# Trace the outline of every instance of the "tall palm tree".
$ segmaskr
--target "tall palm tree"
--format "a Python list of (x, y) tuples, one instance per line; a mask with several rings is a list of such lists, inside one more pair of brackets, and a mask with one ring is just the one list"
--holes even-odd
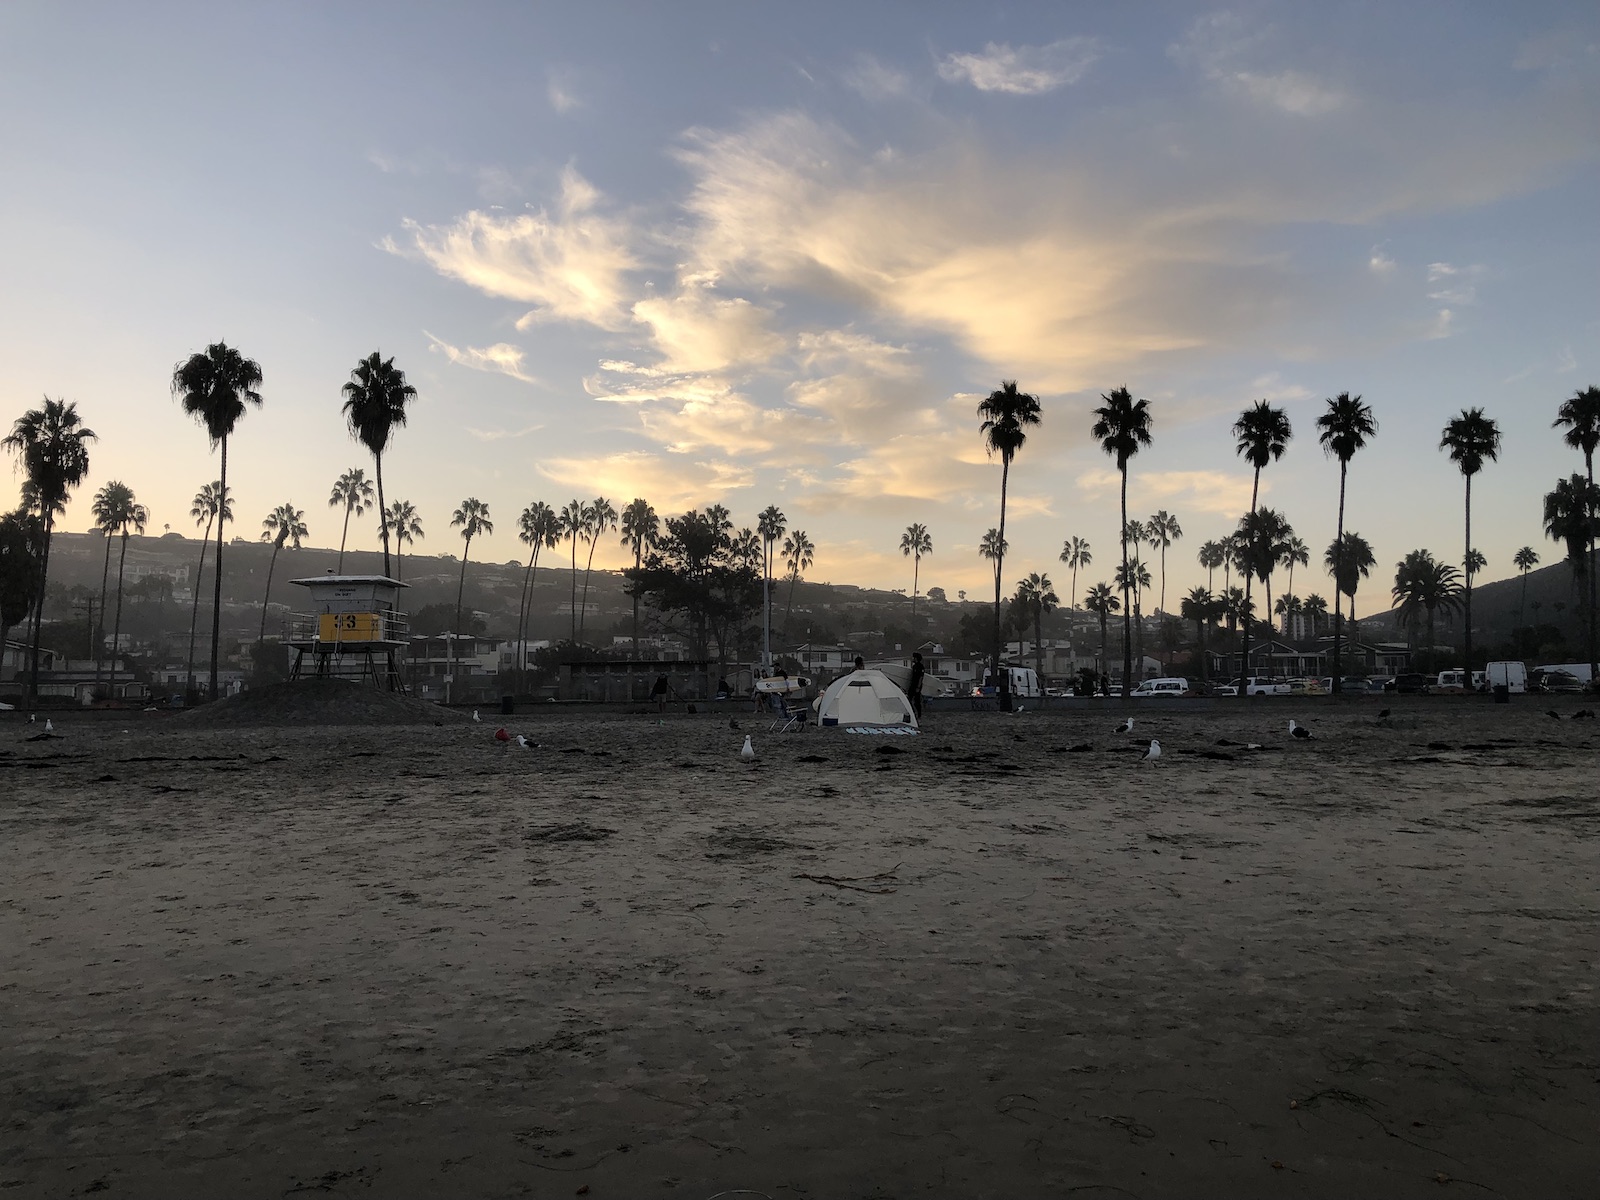
[[(91, 510), (96, 525), (104, 534), (105, 546), (99, 607), (100, 615), (100, 627), (102, 631), (107, 608), (109, 589), (109, 562), (111, 546), (117, 529), (125, 524), (135, 505), (134, 492), (120, 481), (110, 481), (94, 495)], [(99, 684), (103, 645), (103, 636), (94, 639), (95, 650), (96, 688)]]
[(1138, 671), (1142, 679), (1144, 670), (1142, 603), (1142, 591), (1151, 587), (1152, 579), (1147, 567), (1139, 558), (1131, 558), (1117, 568), (1114, 577), (1125, 598), (1131, 596), (1133, 615), (1132, 628), (1135, 641), (1131, 656), (1138, 659)]
[[(382, 472), (382, 456), (388, 447), (393, 428), (405, 426), (407, 419), (406, 405), (418, 395), (416, 389), (407, 383), (404, 372), (395, 367), (393, 358), (384, 359), (375, 351), (359, 361), (341, 390), (344, 400), (343, 409), (350, 433), (370, 451), (374, 458), (379, 513), (387, 511)], [(379, 524), (383, 535), (384, 573), (386, 577), (391, 575), (389, 528), (386, 521)]]
[[(642, 558), (645, 551), (654, 547), (660, 538), (660, 521), (654, 508), (644, 498), (635, 498), (622, 512), (620, 520), (621, 543), (633, 553), (635, 575), (642, 569)], [(640, 597), (638, 578), (633, 581), (632, 594), (633, 601), (632, 652), (635, 660), (639, 659), (639, 617)], [(763, 543), (763, 564), (765, 569), (766, 558), (765, 554), (766, 544)]]
[[(1239, 530), (1242, 546), (1241, 567), (1246, 579), (1246, 608), (1243, 613), (1246, 624), (1252, 619), (1253, 603), (1250, 599), (1250, 582), (1257, 578), (1266, 590), (1266, 603), (1264, 608), (1269, 626), (1273, 605), (1271, 585), (1272, 573), (1282, 560), (1284, 547), (1293, 531), (1281, 514), (1270, 508), (1258, 507), (1241, 519)], [(1245, 660), (1248, 669), (1248, 656)]]
[(585, 630), (587, 598), (594, 554), (599, 541), (605, 533), (617, 531), (618, 515), (613, 505), (605, 497), (597, 497), (595, 501), (584, 508), (585, 526), (583, 535), (589, 546), (584, 579), (582, 612), (579, 623), (579, 639), (583, 637)]
[[(1590, 386), (1577, 392), (1560, 406), (1553, 428), (1565, 427), (1563, 439), (1567, 445), (1580, 451), (1584, 457), (1586, 479), (1591, 488), (1595, 485), (1593, 458), (1600, 445), (1600, 387)], [(1588, 654), (1592, 680), (1600, 680), (1600, 641), (1597, 637), (1596, 613), (1600, 606), (1596, 580), (1600, 572), (1588, 568), (1588, 619), (1586, 629)], [(1600, 524), (1600, 513), (1592, 513), (1586, 552), (1589, 568), (1593, 567), (1596, 531)]]
[(1116, 612), (1120, 606), (1120, 602), (1112, 588), (1104, 582), (1098, 582), (1086, 592), (1086, 609), (1098, 615), (1101, 635), (1101, 648), (1099, 674), (1105, 675), (1108, 643), (1108, 619), (1110, 614)]
[(329, 500), (329, 507), (345, 509), (336, 571), (342, 574), (342, 560), (346, 545), (350, 515), (360, 516), (370, 508), (374, 501), (373, 484), (367, 480), (363, 470), (357, 467), (349, 469), (340, 476), (333, 487)]
[[(1120, 513), (1122, 580), (1127, 580), (1127, 494), (1128, 462), (1142, 447), (1151, 445), (1151, 423), (1148, 400), (1134, 400), (1126, 386), (1102, 395), (1103, 405), (1093, 410), (1096, 418), (1090, 435), (1099, 441), (1104, 452), (1115, 458), (1121, 478), (1121, 508)], [(1121, 696), (1128, 698), (1132, 668), (1131, 647), (1131, 612), (1125, 587), (1122, 602), (1124, 618), (1124, 667)]]
[(571, 591), (570, 604), (571, 616), (570, 641), (575, 646), (578, 641), (578, 621), (576, 551), (578, 541), (583, 537), (587, 526), (587, 509), (581, 500), (573, 499), (558, 513), (558, 524), (561, 537), (569, 541), (571, 552)]
[(998, 574), (1009, 545), (1001, 537), (997, 528), (992, 527), (980, 538), (979, 549), (980, 556), (994, 564), (992, 568)]
[(26, 618), (37, 600), (43, 553), (43, 521), (26, 506), (0, 516), (0, 647), (4, 644), (9, 631)]
[(1206, 627), (1217, 609), (1217, 601), (1208, 588), (1196, 586), (1187, 593), (1180, 603), (1180, 616), (1195, 623), (1197, 654), (1199, 661), (1201, 683), (1205, 682), (1208, 674), (1205, 641)]
[(287, 541), (293, 549), (301, 549), (303, 540), (308, 534), (308, 529), (304, 522), (304, 512), (295, 508), (292, 503), (286, 502), (273, 509), (262, 523), (261, 542), (272, 542), (273, 548), (263, 601), (260, 629), (258, 636), (258, 656), (264, 641), (265, 627), (270, 600), (270, 593), (277, 555)]
[[(1343, 570), (1336, 554), (1343, 544), (1347, 473), (1350, 460), (1377, 433), (1378, 425), (1369, 406), (1363, 403), (1361, 396), (1344, 392), (1325, 401), (1326, 409), (1317, 419), (1319, 441), (1325, 452), (1340, 461), (1340, 479), (1336, 535), (1332, 545), (1337, 557), (1329, 568), (1337, 580), (1343, 576)], [(1340, 591), (1335, 588), (1334, 640), (1332, 674), (1334, 692), (1342, 692), (1342, 635)]]
[(931, 553), (934, 547), (926, 527), (919, 523), (912, 523), (902, 534), (899, 545), (902, 555), (914, 557), (914, 571), (911, 615), (912, 627), (915, 630), (916, 602), (919, 586), (920, 558)]
[(787, 527), (785, 514), (775, 505), (770, 505), (759, 514), (757, 530), (762, 540), (763, 554), (763, 667), (770, 669), (772, 662), (770, 646), (771, 587), (773, 582), (776, 548)]
[(1329, 545), (1324, 556), (1324, 565), (1334, 578), (1337, 592), (1348, 598), (1352, 638), (1359, 636), (1355, 607), (1355, 599), (1360, 580), (1369, 576), (1376, 563), (1375, 555), (1369, 542), (1357, 532), (1346, 531), (1342, 537)]
[(1076, 610), (1076, 576), (1079, 568), (1092, 565), (1092, 552), (1090, 543), (1081, 537), (1071, 536), (1064, 541), (1059, 560), (1069, 566), (1072, 575), (1070, 608)]
[(1293, 577), (1295, 565), (1309, 565), (1309, 547), (1300, 537), (1290, 532), (1284, 540), (1278, 563), (1287, 568), (1289, 573), (1287, 593), (1293, 594)]
[(1513, 561), (1521, 576), (1521, 594), (1519, 605), (1518, 628), (1523, 627), (1526, 602), (1526, 589), (1528, 573), (1540, 562), (1540, 555), (1530, 546), (1523, 546), (1515, 555)]
[(556, 513), (549, 505), (541, 501), (534, 501), (518, 517), (518, 539), (530, 547), (529, 561), (525, 571), (516, 630), (516, 637), (519, 653), (517, 661), (519, 672), (526, 668), (526, 629), (531, 609), (533, 581), (536, 576), (538, 558), (543, 549), (553, 549), (559, 544), (560, 532)]
[(231, 497), (224, 500), (221, 481), (203, 485), (193, 500), (190, 513), (197, 527), (203, 524), (205, 528), (200, 556), (193, 585), (191, 628), (186, 663), (186, 700), (192, 701), (194, 690), (193, 661), (204, 563), (212, 526), (220, 514), (224, 520), (231, 520), (233, 516)]
[(384, 535), (392, 538), (395, 549), (396, 580), (401, 580), (403, 576), (403, 559), (404, 545), (426, 536), (420, 518), (410, 501), (396, 500), (383, 509), (381, 524)]
[(87, 473), (89, 462), (87, 443), (97, 438), (94, 432), (83, 425), (75, 404), (45, 397), (42, 409), (24, 411), (0, 445), (18, 455), (24, 475), (24, 508), (37, 508), (42, 532), (42, 549), (31, 640), (29, 700), (37, 701), (40, 643), (51, 544), (55, 518), (64, 513), (71, 490), (79, 485)]
[(1200, 546), (1197, 555), (1197, 561), (1208, 573), (1206, 591), (1211, 594), (1214, 582), (1214, 570), (1225, 566), (1228, 561), (1228, 551), (1224, 541), (1208, 540)]
[(449, 657), (449, 669), (451, 681), (446, 690), (446, 703), (449, 703), (453, 684), (455, 653), (455, 644), (460, 638), (465, 573), (469, 557), (471, 540), (480, 534), (488, 535), (493, 533), (493, 525), (488, 506), (475, 498), (468, 497), (452, 514), (451, 525), (460, 529), (464, 540), (455, 619), (455, 637), (452, 641)]
[(1034, 651), (1037, 678), (1042, 689), (1044, 679), (1042, 639), (1042, 618), (1058, 605), (1059, 600), (1047, 575), (1031, 573), (1018, 583), (1015, 601), (1032, 623), (1034, 634)]
[(815, 546), (804, 530), (796, 529), (785, 538), (782, 551), (790, 581), (785, 618), (785, 630), (787, 630), (791, 613), (795, 586), (801, 573), (814, 563)]
[[(999, 524), (997, 528), (1002, 559), (996, 561), (994, 600), (994, 669), (999, 673), (1002, 649), (1001, 592), (1009, 470), (1016, 455), (1026, 442), (1028, 427), (1040, 425), (1041, 409), (1037, 397), (1018, 390), (1016, 381), (1003, 381), (1000, 388), (988, 395), (977, 407), (977, 415), (982, 418), (980, 430), (987, 453), (991, 456), (999, 454), (1002, 460), (1002, 482)], [(1001, 673), (999, 695), (1002, 709), (1010, 709), (1009, 678)]]
[(1472, 552), (1471, 529), (1471, 478), (1481, 470), (1484, 464), (1497, 459), (1501, 444), (1501, 434), (1496, 421), (1485, 416), (1482, 408), (1466, 409), (1448, 422), (1441, 436), (1440, 448), (1447, 451), (1451, 460), (1458, 466), (1465, 480), (1465, 538), (1463, 562), (1466, 570), (1463, 615), (1464, 637), (1464, 668), (1470, 672), (1472, 668), (1472, 574), (1466, 563)]
[(1327, 600), (1318, 594), (1312, 593), (1305, 598), (1301, 609), (1310, 622), (1312, 640), (1317, 639), (1320, 620), (1326, 616), (1327, 610)]
[[(203, 353), (194, 354), (175, 368), (171, 388), (187, 415), (197, 418), (205, 428), (212, 444), (220, 449), (219, 490), (227, 496), (227, 442), (248, 404), (261, 405), (262, 368), (222, 342), (209, 345)], [(220, 660), (220, 624), (222, 617), (223, 550), (228, 513), (222, 512), (216, 523), (217, 529), (209, 697), (217, 697)]]
[[(1247, 460), (1253, 468), (1252, 500), (1250, 512), (1252, 519), (1258, 506), (1260, 473), (1270, 463), (1281, 459), (1292, 436), (1291, 426), (1285, 410), (1272, 407), (1266, 400), (1261, 400), (1243, 412), (1231, 428), (1236, 440), (1236, 452)], [(1246, 551), (1252, 556), (1249, 565), (1239, 563), (1244, 579), (1244, 604), (1241, 610), (1242, 637), (1241, 678), (1249, 673), (1248, 657), (1253, 606), (1251, 602), (1252, 580), (1262, 565), (1253, 557), (1258, 547), (1252, 547)], [(1248, 695), (1248, 688), (1241, 687), (1238, 694), (1242, 697)], [(1266, 564), (1266, 570), (1270, 576), (1271, 564)]]
[(1425, 614), (1427, 625), (1428, 664), (1432, 667), (1435, 647), (1435, 620), (1437, 611), (1453, 612), (1461, 606), (1461, 573), (1452, 565), (1436, 561), (1428, 550), (1411, 551), (1398, 565), (1391, 594), (1398, 604), (1398, 617), (1415, 635), (1415, 625), (1420, 615)]
[[(119, 566), (117, 588), (116, 612), (113, 635), (110, 680), (115, 683), (117, 655), (120, 649), (120, 634), (126, 554), (130, 533), (144, 534), (149, 517), (146, 507), (136, 502), (132, 491), (124, 485), (114, 482), (103, 489), (101, 495), (113, 488), (117, 489), (112, 498), (114, 507), (97, 511), (96, 518), (109, 539), (114, 531), (120, 536)], [(109, 524), (102, 518), (110, 518)]]
[(1165, 555), (1168, 547), (1183, 536), (1183, 531), (1177, 517), (1162, 509), (1150, 517), (1146, 524), (1147, 538), (1149, 544), (1160, 549), (1160, 595), (1158, 603), (1158, 612), (1164, 613), (1165, 581)]
[(1574, 473), (1569, 479), (1558, 480), (1553, 491), (1545, 496), (1543, 509), (1545, 533), (1552, 539), (1565, 545), (1574, 588), (1579, 592), (1580, 606), (1587, 610), (1590, 595), (1587, 583), (1592, 565), (1588, 550), (1593, 531), (1595, 512), (1600, 511), (1600, 490), (1584, 476)]

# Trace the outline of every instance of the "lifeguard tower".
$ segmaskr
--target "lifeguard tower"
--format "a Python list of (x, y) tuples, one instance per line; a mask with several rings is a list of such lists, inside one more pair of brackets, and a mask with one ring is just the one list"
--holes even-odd
[(367, 575), (328, 575), (290, 581), (309, 590), (310, 610), (292, 615), (285, 643), (295, 652), (290, 671), (290, 679), (305, 678), (307, 655), (311, 660), (311, 672), (318, 677), (344, 677), (402, 693), (406, 691), (399, 660), (408, 643), (408, 622), (398, 608), (399, 589), (410, 586), (385, 576)]

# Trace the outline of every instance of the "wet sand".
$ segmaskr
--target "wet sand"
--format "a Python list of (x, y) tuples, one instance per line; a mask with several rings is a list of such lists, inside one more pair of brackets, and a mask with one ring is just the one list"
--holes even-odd
[[(766, 719), (700, 715), (517, 718), (539, 749), (501, 748), (488, 723), (464, 727), (197, 730), (133, 713), (121, 724), (61, 722), (66, 738), (30, 744), (16, 719), (0, 725), (0, 1195), (681, 1197), (1587, 1195), (1600, 1181), (1600, 782), (1597, 722), (1548, 719), (1535, 697), (1507, 708), (1467, 699), (1336, 708), (1276, 699), (1194, 711), (1142, 709), (1136, 738), (1113, 736), (1107, 712), (934, 715), (919, 739), (768, 733)], [(1316, 728), (1318, 740), (1296, 744), (1283, 732), (1290, 715)], [(1163, 740), (1160, 764), (1139, 764), (1148, 732)], [(761, 754), (754, 766), (737, 757), (747, 731)]]

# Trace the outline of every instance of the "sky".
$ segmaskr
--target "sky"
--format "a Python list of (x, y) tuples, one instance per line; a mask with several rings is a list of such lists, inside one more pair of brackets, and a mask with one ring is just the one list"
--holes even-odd
[[(219, 339), (261, 363), (264, 399), (230, 441), (230, 480), (244, 537), (285, 500), (305, 510), (314, 545), (338, 544), (328, 492), (343, 469), (372, 464), (344, 427), (338, 391), (361, 356), (393, 356), (420, 395), (384, 462), (387, 495), (415, 503), (427, 530), (421, 553), (460, 553), (449, 515), (467, 495), (489, 504), (497, 531), (472, 544), (475, 560), (518, 558), (516, 515), (532, 501), (647, 498), (662, 515), (719, 502), (744, 526), (773, 503), (817, 545), (813, 580), (910, 589), (900, 532), (921, 521), (934, 540), (920, 583), (982, 596), (991, 575), (975, 547), (997, 518), (1001, 466), (984, 454), (975, 405), (1005, 379), (1038, 396), (1044, 415), (1011, 469), (1006, 584), (1040, 570), (1069, 598), (1063, 540), (1087, 537), (1095, 555), (1077, 590), (1112, 574), (1118, 525), (1116, 468), (1088, 435), (1101, 394), (1123, 385), (1152, 405), (1154, 443), (1131, 464), (1130, 516), (1172, 511), (1185, 533), (1168, 553), (1168, 607), (1205, 576), (1194, 555), (1248, 509), (1251, 478), (1229, 434), (1238, 412), (1261, 398), (1286, 407), (1296, 436), (1260, 487), (1320, 558), (1334, 531), (1339, 470), (1316, 445), (1314, 420), (1329, 395), (1362, 394), (1381, 429), (1351, 465), (1346, 524), (1372, 541), (1379, 564), (1360, 609), (1369, 610), (1412, 548), (1461, 562), (1462, 478), (1436, 446), (1450, 416), (1480, 405), (1503, 429), (1503, 454), (1474, 481), (1474, 541), (1499, 579), (1522, 544), (1559, 559), (1540, 531), (1541, 496), (1582, 462), (1549, 426), (1560, 400), (1600, 380), (1600, 9), (1591, 3), (1066, 4), (57, 4), (10, 0), (0, 23), (0, 422), (50, 397), (72, 400), (100, 438), (64, 528), (89, 529), (91, 494), (111, 478), (129, 483), (161, 529), (191, 532), (190, 499), (216, 472), (215, 453), (169, 392), (174, 365)], [(622, 566), (622, 546), (607, 538), (595, 565)], [(1315, 568), (1294, 589), (1332, 594)], [(350, 544), (377, 545), (373, 521)]]

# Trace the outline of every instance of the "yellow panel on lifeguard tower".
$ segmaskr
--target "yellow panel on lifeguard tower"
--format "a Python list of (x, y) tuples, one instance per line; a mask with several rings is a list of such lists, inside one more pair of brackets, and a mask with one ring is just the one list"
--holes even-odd
[(383, 614), (366, 612), (320, 613), (318, 639), (324, 642), (358, 642), (383, 640)]

